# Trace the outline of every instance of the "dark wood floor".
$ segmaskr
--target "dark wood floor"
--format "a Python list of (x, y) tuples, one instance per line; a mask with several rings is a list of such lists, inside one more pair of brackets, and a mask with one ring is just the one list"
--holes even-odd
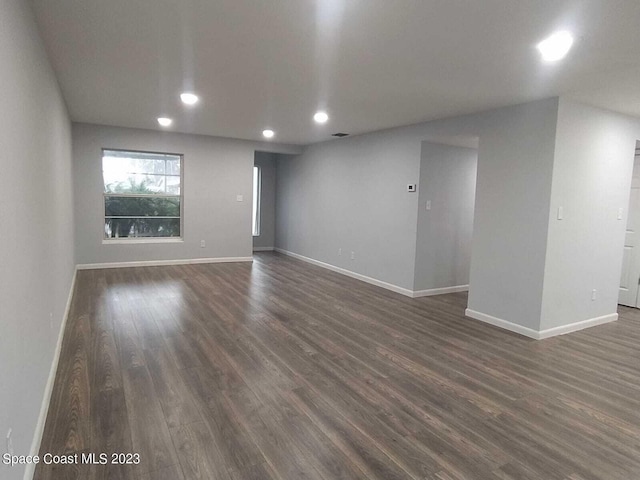
[(413, 300), (277, 254), (259, 254), (253, 264), (223, 264), (80, 271), (40, 453), (138, 452), (140, 465), (106, 465), (38, 466), (36, 479), (260, 479), (419, 479), (632, 480), (640, 478), (640, 312), (622, 307), (620, 321), (573, 334), (537, 342), (463, 317), (465, 293)]

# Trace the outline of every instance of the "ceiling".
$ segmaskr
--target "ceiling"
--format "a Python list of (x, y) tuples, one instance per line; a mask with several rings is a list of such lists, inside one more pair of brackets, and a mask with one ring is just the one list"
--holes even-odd
[[(173, 131), (259, 140), (265, 127), (276, 131), (275, 142), (306, 144), (327, 140), (333, 132), (360, 133), (502, 106), (560, 94), (640, 117), (640, 1), (442, 0), (32, 0), (40, 28), (73, 121), (160, 130), (155, 118), (165, 115), (174, 118)], [(566, 59), (556, 64), (542, 64), (534, 45), (557, 29), (571, 29), (577, 40)], [(188, 109), (178, 99), (185, 89), (195, 91), (202, 101)], [(317, 109), (324, 109), (330, 114), (330, 123), (318, 127), (311, 118)]]

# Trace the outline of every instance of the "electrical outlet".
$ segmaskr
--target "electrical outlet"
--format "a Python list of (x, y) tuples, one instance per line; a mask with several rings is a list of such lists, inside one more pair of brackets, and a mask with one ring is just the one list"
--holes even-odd
[(236, 198), (237, 202), (243, 202), (243, 195), (237, 195)]
[(338, 256), (342, 256), (342, 250), (340, 247), (338, 250)]
[(53, 330), (54, 325), (53, 318), (53, 314), (51, 311), (49, 314), (49, 318), (50, 330)]
[(201, 240), (200, 243), (200, 248), (205, 248), (206, 244), (205, 240)]
[(12, 436), (12, 428), (9, 428), (9, 429), (6, 436), (6, 449), (8, 454), (13, 456), (15, 452), (14, 451)]
[(431, 202), (432, 201), (428, 200), (426, 202), (426, 210), (429, 211), (431, 210)]
[(351, 257), (350, 255), (351, 260), (355, 260), (355, 252), (353, 251), (351, 251)]
[(595, 289), (593, 289), (592, 292), (591, 300), (594, 301), (596, 300), (597, 296), (597, 290)]

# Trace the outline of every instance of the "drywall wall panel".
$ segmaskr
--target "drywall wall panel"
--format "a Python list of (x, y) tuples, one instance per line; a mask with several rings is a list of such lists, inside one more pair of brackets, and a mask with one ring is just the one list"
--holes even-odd
[[(629, 197), (636, 143), (640, 138), (640, 121), (611, 112), (580, 104), (564, 98), (560, 101), (549, 219), (548, 238), (541, 330), (545, 330), (616, 313)], [(563, 210), (562, 220), (558, 219), (558, 208)]]
[(419, 200), (415, 276), (414, 290), (419, 291), (453, 286), (468, 285), (470, 265), (478, 153), (476, 149), (439, 144), (422, 141), (420, 178), (418, 188)]
[(557, 98), (496, 111), (480, 136), (468, 309), (534, 330), (539, 329), (544, 272), (558, 102)]
[[(0, 63), (3, 68), (0, 93), (0, 144), (1, 148), (0, 173), (0, 227), (0, 326), (0, 433), (5, 454), (5, 435), (11, 427), (15, 455), (28, 455), (33, 441), (74, 271), (74, 220), (71, 167), (71, 127), (66, 108), (37, 30), (29, 2), (17, 0), (0, 1)], [(9, 467), (0, 464), (0, 478), (11, 480), (23, 478), (24, 466)]]
[(365, 135), (342, 141), (330, 142), (308, 147), (303, 154), (295, 157), (278, 156), (277, 178), (276, 237), (277, 247), (407, 289), (413, 289), (418, 194), (407, 192), (407, 185), (418, 183), (420, 164), (420, 141), (408, 141), (392, 132), (384, 132), (377, 135)]

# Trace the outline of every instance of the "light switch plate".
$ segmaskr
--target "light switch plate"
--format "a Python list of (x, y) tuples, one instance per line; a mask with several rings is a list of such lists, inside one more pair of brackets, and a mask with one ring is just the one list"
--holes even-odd
[(238, 203), (239, 202), (243, 202), (243, 195), (237, 195), (236, 199)]

